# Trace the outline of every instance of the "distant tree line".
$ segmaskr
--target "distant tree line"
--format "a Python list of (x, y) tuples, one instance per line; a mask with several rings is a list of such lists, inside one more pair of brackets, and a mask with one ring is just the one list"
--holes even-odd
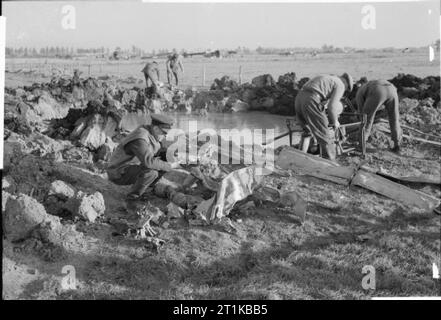
[[(55, 46), (50, 46), (42, 47), (38, 49), (34, 47), (20, 47), (16, 48), (10, 47), (6, 47), (5, 51), (6, 57), (47, 57), (70, 58), (77, 56), (92, 55), (103, 58), (108, 58), (115, 55), (115, 51), (119, 55), (133, 58), (147, 56), (163, 56), (171, 52), (177, 52), (181, 54), (202, 51), (206, 49), (194, 50), (186, 50), (184, 49), (178, 50), (174, 48), (170, 50), (165, 48), (148, 51), (142, 49), (134, 45), (127, 49), (122, 49), (120, 46), (113, 49), (103, 47), (93, 48), (80, 48)], [(285, 48), (265, 47), (259, 46), (255, 49), (240, 46), (233, 50), (227, 49), (219, 49), (222, 51), (233, 51), (239, 54), (288, 54), (309, 52), (312, 53), (336, 53), (359, 52), (367, 51), (364, 49), (357, 49), (350, 47), (335, 47), (332, 45), (325, 44), (318, 48), (301, 48), (297, 47)], [(378, 50), (385, 52), (392, 52), (400, 49), (391, 48), (373, 49)], [(440, 40), (438, 39), (433, 43), (438, 51), (440, 48)]]

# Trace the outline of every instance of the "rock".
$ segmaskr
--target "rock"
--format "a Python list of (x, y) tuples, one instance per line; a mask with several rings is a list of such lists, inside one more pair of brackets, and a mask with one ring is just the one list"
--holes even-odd
[(2, 178), (2, 190), (3, 190), (7, 189), (11, 187), (11, 183), (10, 181), (11, 179), (12, 178), (11, 177), (7, 177), (7, 176)]
[(161, 101), (158, 99), (152, 99), (147, 102), (147, 106), (148, 108), (152, 113), (159, 114), (163, 112), (163, 107)]
[(93, 162), (93, 156), (91, 152), (85, 148), (81, 147), (73, 147), (62, 151), (62, 156), (65, 161), (78, 161), (82, 162), (91, 163)]
[(21, 97), (26, 96), (26, 91), (21, 88), (16, 88), (14, 94), (17, 97)]
[(16, 241), (27, 237), (33, 229), (46, 220), (47, 214), (42, 204), (41, 204), (35, 199), (24, 194), (20, 194), (15, 198), (10, 196), (7, 200), (4, 217), (4, 230), (6, 237), (12, 241)]
[(97, 160), (101, 160), (108, 161), (110, 158), (117, 145), (114, 141), (107, 137), (106, 142), (106, 143), (100, 146), (97, 151), (96, 156)]
[(89, 195), (81, 191), (78, 191), (74, 198), (70, 198), (65, 205), (65, 209), (69, 211), (73, 214), (78, 215), (90, 222), (95, 222), (96, 218), (103, 215), (105, 210), (105, 205), (103, 196), (99, 191)]
[(38, 115), (44, 120), (59, 119), (66, 117), (69, 109), (68, 107), (61, 106), (56, 100), (52, 98), (50, 94), (46, 92), (42, 92), (44, 93), (38, 98), (38, 103), (32, 107)]
[(265, 74), (256, 77), (252, 79), (252, 84), (259, 88), (261, 88), (267, 86), (274, 86), (275, 84), (275, 82), (273, 78), (270, 74)]
[(59, 198), (66, 200), (75, 196), (75, 191), (73, 187), (63, 181), (59, 180), (57, 180), (53, 182), (52, 181), (49, 191), (48, 195), (55, 195)]
[(13, 197), (10, 193), (4, 190), (2, 190), (2, 214), (4, 213), (8, 199), (11, 197)]
[(293, 72), (289, 73), (287, 73), (283, 75), (279, 76), (277, 84), (282, 87), (288, 88), (290, 89), (294, 89), (296, 85), (296, 74)]
[(184, 216), (184, 209), (183, 209), (175, 204), (171, 202), (167, 205), (167, 217), (172, 218), (179, 218)]
[(211, 85), (210, 90), (217, 90), (232, 91), (236, 91), (239, 87), (238, 83), (227, 76), (224, 76), (220, 79), (215, 79), (213, 84)]
[(249, 107), (250, 106), (246, 103), (240, 100), (238, 100), (232, 104), (231, 110), (234, 112), (243, 112), (248, 111)]

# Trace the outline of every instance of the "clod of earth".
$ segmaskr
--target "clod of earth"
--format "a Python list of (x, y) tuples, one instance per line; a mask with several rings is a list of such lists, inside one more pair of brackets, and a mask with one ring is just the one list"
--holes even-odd
[(90, 222), (95, 222), (96, 219), (104, 214), (105, 210), (105, 205), (103, 196), (100, 192), (96, 192), (92, 194), (87, 194), (79, 190), (75, 196), (67, 201), (64, 208), (74, 214), (79, 216)]
[(15, 241), (23, 239), (29, 236), (32, 231), (40, 224), (44, 222), (48, 217), (43, 205), (33, 198), (23, 194), (19, 194), (17, 197), (9, 196), (6, 204), (4, 218), (4, 230), (6, 238)]

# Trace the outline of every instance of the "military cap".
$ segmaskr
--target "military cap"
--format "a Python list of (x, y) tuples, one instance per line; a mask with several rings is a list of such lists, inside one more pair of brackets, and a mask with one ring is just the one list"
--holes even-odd
[(161, 114), (151, 114), (151, 125), (155, 125), (160, 127), (161, 129), (166, 130), (171, 129), (174, 123), (174, 119), (168, 116)]

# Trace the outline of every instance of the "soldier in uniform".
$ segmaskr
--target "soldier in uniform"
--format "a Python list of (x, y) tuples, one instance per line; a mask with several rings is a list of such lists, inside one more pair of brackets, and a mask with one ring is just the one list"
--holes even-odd
[(180, 167), (178, 163), (169, 163), (160, 159), (158, 155), (161, 148), (161, 142), (173, 125), (173, 119), (167, 116), (159, 114), (151, 114), (151, 125), (141, 125), (122, 140), (111, 156), (107, 170), (109, 180), (118, 185), (133, 185), (127, 197), (127, 201), (135, 201), (140, 199), (146, 191), (148, 187), (152, 186), (159, 178), (161, 173)]
[(393, 151), (398, 153), (400, 149), (401, 135), (402, 134), (399, 121), (399, 100), (397, 90), (393, 84), (385, 80), (372, 80), (362, 85), (357, 91), (355, 99), (358, 107), (359, 112), (367, 115), (367, 122), (365, 128), (365, 139), (367, 140), (371, 132), (376, 112), (383, 106), (385, 107), (388, 114), (389, 121), (392, 139), (394, 143)]
[[(349, 74), (345, 73), (341, 76), (327, 75), (321, 75), (314, 78), (305, 83), (296, 97), (295, 104), (295, 110), (297, 119), (304, 129), (306, 135), (312, 135), (317, 141), (322, 151), (322, 155), (331, 160), (335, 160), (336, 156), (335, 143), (335, 137), (330, 129), (328, 128), (330, 119), (332, 128), (337, 129), (340, 125), (338, 120), (339, 116), (343, 110), (343, 106), (340, 101), (345, 93), (351, 91), (353, 86), (353, 79)], [(325, 111), (327, 107), (328, 111), (329, 121)]]

